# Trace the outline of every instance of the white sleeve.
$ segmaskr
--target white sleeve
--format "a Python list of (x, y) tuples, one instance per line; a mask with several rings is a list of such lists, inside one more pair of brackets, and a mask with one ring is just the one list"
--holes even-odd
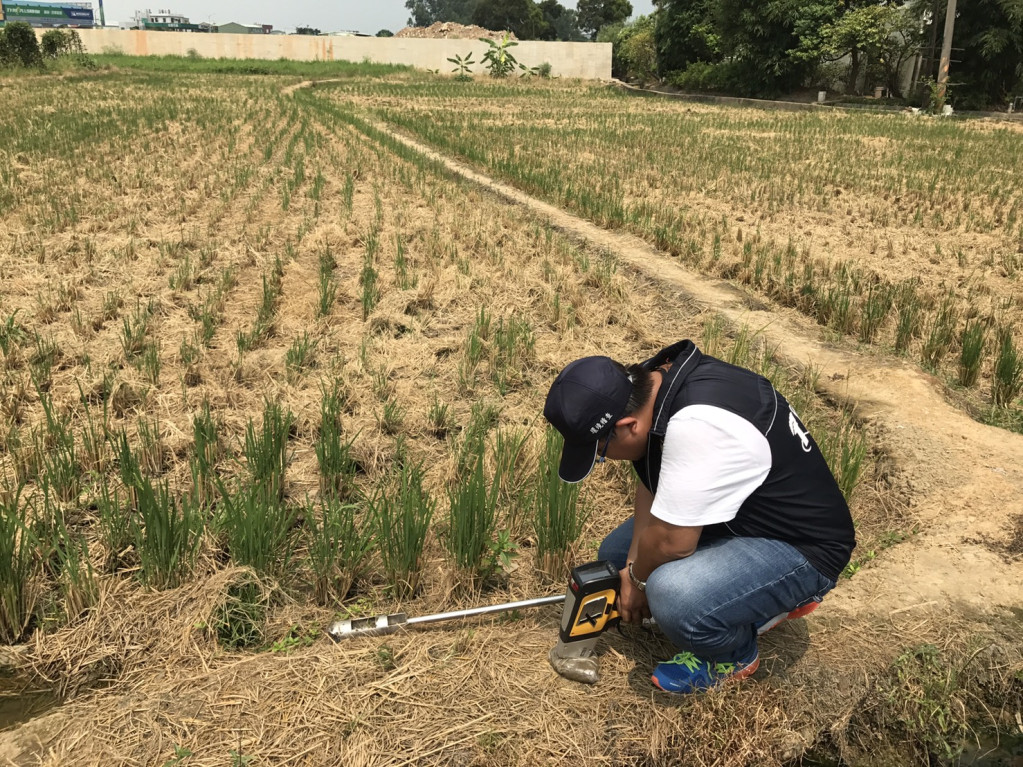
[(701, 526), (730, 521), (734, 518), (745, 499), (763, 483), (771, 469), (771, 453), (768, 441), (749, 421), (729, 411), (711, 405), (694, 405), (683, 408), (670, 419), (666, 432), (657, 489), (651, 510), (653, 516), (667, 523), (680, 526)]

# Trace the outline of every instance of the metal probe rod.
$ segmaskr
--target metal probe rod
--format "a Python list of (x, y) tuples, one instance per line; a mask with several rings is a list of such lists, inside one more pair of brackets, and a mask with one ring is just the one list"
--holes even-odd
[(410, 618), (405, 622), (409, 625), (430, 623), (468, 617), (525, 608), (536, 607), (564, 602), (566, 598), (565, 594), (552, 596), (467, 609)]

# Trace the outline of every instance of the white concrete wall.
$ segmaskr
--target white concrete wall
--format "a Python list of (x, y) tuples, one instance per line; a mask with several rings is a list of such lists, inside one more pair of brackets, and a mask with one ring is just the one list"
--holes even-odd
[[(100, 29), (78, 29), (86, 52), (101, 53), (106, 49), (116, 49), (128, 55), (186, 55), (192, 49), (205, 58), (318, 60), (325, 61), (343, 60), (357, 62), (367, 60), (376, 63), (409, 65), (418, 68), (450, 73), (455, 66), (446, 59), (472, 52), (474, 61), (479, 63), (489, 46), (477, 40), (322, 36), (217, 34), (157, 31)], [(509, 52), (521, 63), (529, 67), (550, 63), (553, 76), (593, 80), (610, 80), (612, 47), (610, 43), (581, 43), (521, 41)], [(478, 72), (485, 71), (478, 63), (472, 68)]]

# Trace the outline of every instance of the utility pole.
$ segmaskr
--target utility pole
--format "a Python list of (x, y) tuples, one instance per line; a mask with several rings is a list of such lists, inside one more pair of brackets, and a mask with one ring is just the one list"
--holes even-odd
[(957, 0), (948, 0), (945, 21), (942, 49), (937, 85), (937, 100), (939, 104), (944, 105), (946, 97), (947, 84), (949, 72)]

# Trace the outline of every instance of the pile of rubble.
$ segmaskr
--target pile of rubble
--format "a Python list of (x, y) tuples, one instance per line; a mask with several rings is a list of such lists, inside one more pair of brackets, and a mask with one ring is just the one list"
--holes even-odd
[(494, 31), (473, 25), (468, 26), (452, 22), (437, 22), (428, 27), (407, 27), (396, 33), (394, 37), (405, 38), (440, 38), (463, 39), (475, 39), (486, 38), (500, 41), (507, 34), (511, 40), (516, 40), (515, 35), (504, 31)]

